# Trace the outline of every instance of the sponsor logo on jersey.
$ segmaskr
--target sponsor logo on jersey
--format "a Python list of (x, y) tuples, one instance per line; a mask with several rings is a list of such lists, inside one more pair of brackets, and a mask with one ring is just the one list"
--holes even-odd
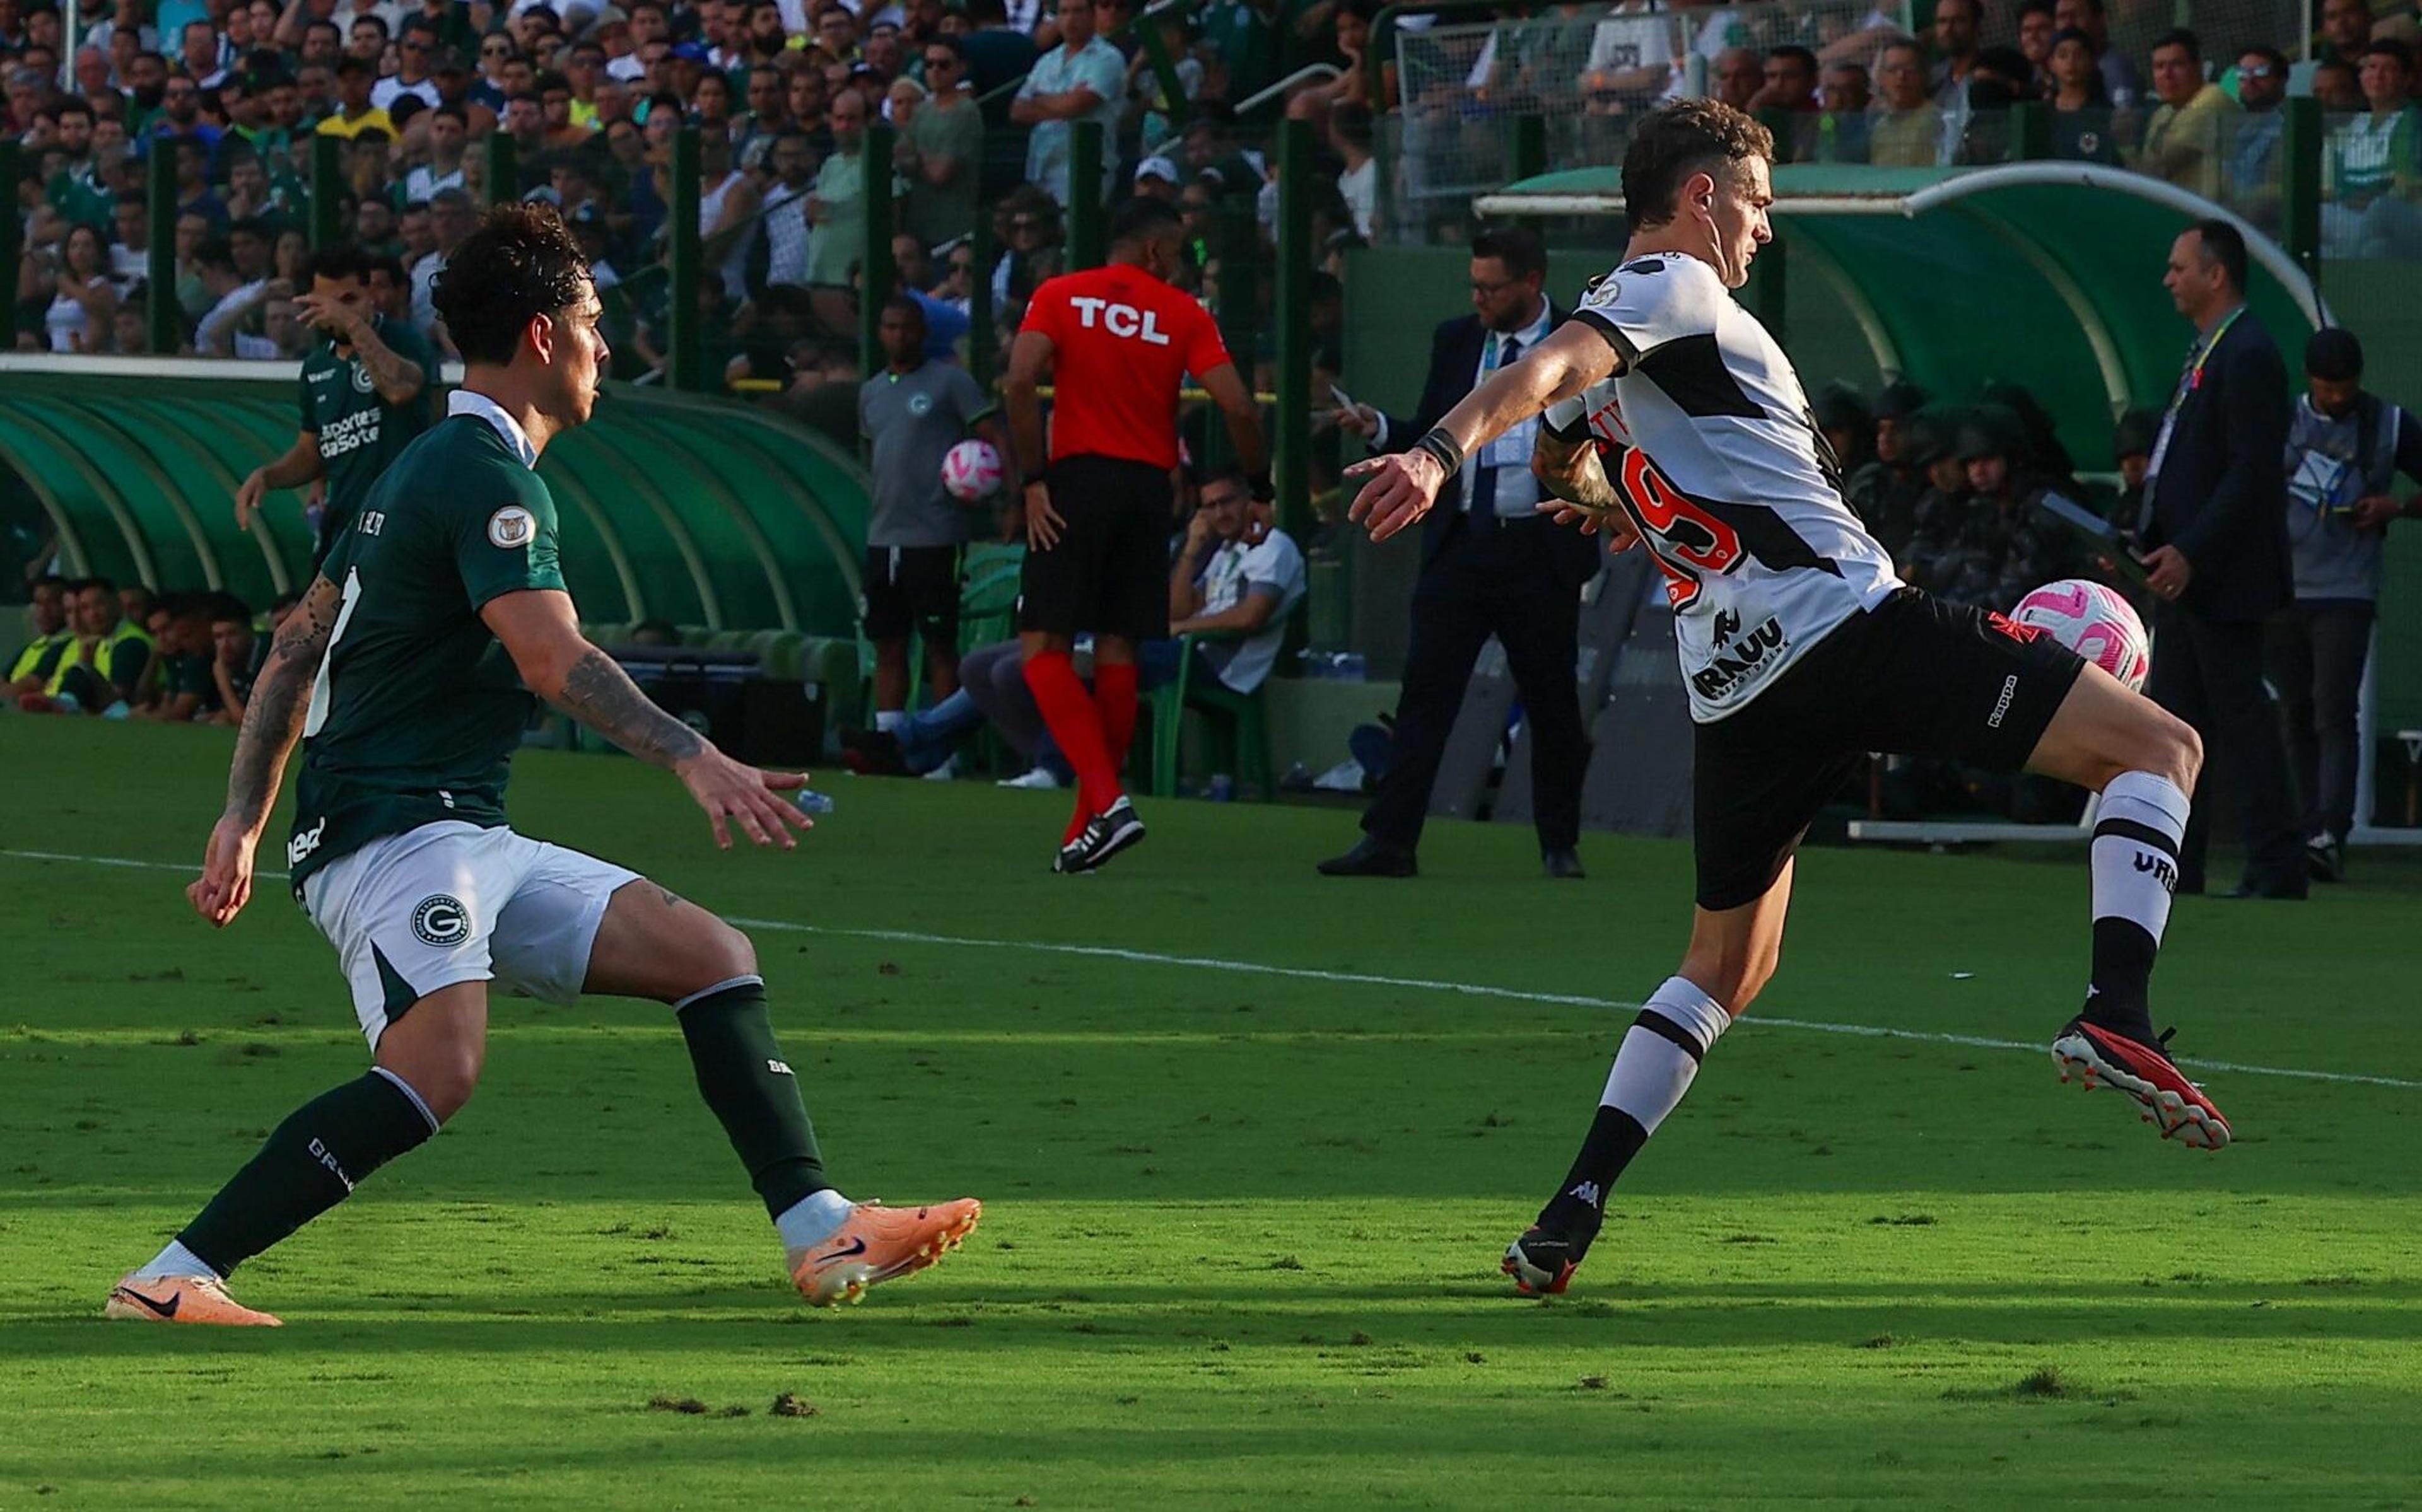
[(487, 524), (486, 533), (492, 544), (502, 550), (517, 550), (530, 543), (535, 534), (535, 519), (527, 508), (512, 504), (498, 509), (492, 515)]
[(311, 828), (294, 834), (290, 840), (287, 850), (287, 857), (290, 867), (295, 866), (319, 848), (322, 842), (326, 821), (323, 816)]
[(1719, 650), (1725, 648), (1739, 631), (1741, 618), (1736, 610), (1718, 610), (1713, 624), (1713, 647)]
[(1103, 328), (1116, 337), (1139, 339), (1147, 344), (1161, 346), (1171, 345), (1171, 336), (1157, 328), (1157, 312), (1140, 310), (1136, 306), (1096, 296), (1071, 297), (1070, 305), (1077, 312), (1080, 325), (1086, 329)]
[[(1713, 703), (1763, 678), (1778, 663), (1788, 639), (1778, 617), (1772, 616), (1747, 633), (1733, 632), (1728, 646), (1720, 638), (1707, 663), (1691, 676), (1691, 686), (1701, 698)], [(1726, 612), (1720, 612), (1718, 630), (1722, 634), (1722, 620)]]
[(318, 432), (318, 448), (322, 459), (332, 459), (365, 445), (375, 444), (380, 438), (384, 410), (373, 408), (346, 414), (321, 428)]
[(425, 898), (415, 909), (411, 917), (411, 927), (416, 937), (430, 946), (444, 948), (461, 943), (470, 933), (470, 923), (464, 904), (449, 895), (438, 894)]

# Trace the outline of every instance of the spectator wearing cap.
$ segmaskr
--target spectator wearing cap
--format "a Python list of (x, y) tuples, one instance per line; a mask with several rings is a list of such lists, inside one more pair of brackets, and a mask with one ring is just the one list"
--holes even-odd
[(2364, 356), (2358, 338), (2343, 328), (2328, 328), (2309, 338), (2303, 357), (2308, 390), (2296, 402), (2287, 445), (2288, 532), (2293, 576), (2293, 601), (2266, 629), (2265, 666), (2281, 702), (2290, 762), (2302, 798), (2308, 871), (2315, 880), (2335, 881), (2343, 874), (2345, 840), (2352, 825), (2360, 750), (2358, 702), (2383, 581), (2385, 537), (2391, 520), (2422, 515), (2422, 497), (2400, 504), (2391, 495), (2398, 473), (2422, 482), (2422, 427), (2407, 411), (2363, 389)]
[[(2263, 623), (2293, 599), (2283, 466), (2292, 409), (2285, 365), (2272, 337), (2245, 305), (2248, 252), (2233, 221), (2200, 221), (2176, 239), (2162, 282), (2195, 333), (2157, 438), (2138, 538), (2154, 603), (2151, 631), (2161, 650), (2149, 673), (2147, 694), (2196, 729), (2216, 758), (2207, 771), (2231, 773), (2248, 865), (2233, 897), (2303, 897), (2308, 886), (2293, 787), (2277, 721), (2262, 680)], [(2192, 819), (2178, 859), (2178, 891), (2194, 893), (2203, 886), (2209, 823)]]
[(2049, 55), (2052, 155), (2057, 160), (2118, 165), (2119, 151), (2108, 90), (2091, 39), (2084, 30), (2069, 26), (2055, 33)]
[(1887, 44), (1880, 56), (1877, 80), (1882, 102), (1870, 130), (1870, 163), (1889, 166), (1934, 166), (1942, 161), (1942, 115), (1928, 94), (1925, 49), (1914, 40), (1903, 39)]
[(1037, 60), (1010, 107), (1010, 121), (1031, 128), (1025, 176), (1064, 207), (1070, 202), (1069, 166), (1075, 122), (1091, 119), (1102, 125), (1106, 138), (1103, 164), (1104, 180), (1097, 192), (1107, 196), (1114, 180), (1115, 154), (1107, 145), (1115, 135), (1123, 109), (1126, 62), (1116, 48), (1095, 34), (1096, 8), (1091, 0), (1065, 0), (1058, 13), (1061, 44)]
[(2422, 117), (2408, 98), (2412, 79), (2411, 54), (2401, 41), (2381, 40), (2368, 44), (2362, 57), (2358, 83), (2367, 108), (2332, 131), (2325, 167), (2321, 226), (2324, 254), (2336, 257), (2410, 258), (2422, 250), (2422, 211), (2414, 201), (2422, 193)]
[(350, 55), (338, 62), (335, 71), (339, 103), (337, 112), (320, 120), (315, 130), (320, 133), (352, 139), (368, 131), (382, 131), (391, 137), (396, 130), (389, 113), (372, 103), (376, 74), (373, 64)]
[(2133, 532), (2141, 516), (2146, 484), (2161, 416), (2158, 412), (2140, 408), (2123, 413), (2114, 428), (2113, 451), (2120, 487), (2105, 517), (2125, 531)]
[(1896, 561), (1902, 558), (1915, 526), (1916, 509), (1927, 487), (1926, 461), (1912, 444), (1911, 422), (1927, 402), (1926, 392), (1903, 379), (1886, 384), (1873, 409), (1872, 458), (1849, 474), (1845, 496), (1866, 528)]
[(1844, 382), (1828, 383), (1814, 398), (1810, 411), (1818, 430), (1832, 451), (1836, 472), (1848, 477), (1868, 461), (1875, 433), (1872, 413), (1855, 390)]
[(2225, 153), (2234, 139), (2234, 125), (2241, 109), (2225, 90), (2205, 79), (2200, 41), (2194, 32), (2179, 27), (2164, 35), (2152, 50), (2153, 89), (2160, 101), (2149, 117), (2135, 164), (2139, 170), (2215, 200), (2220, 195)]
[(1179, 186), (1179, 174), (1177, 168), (1166, 156), (1154, 155), (1142, 159), (1138, 164), (1132, 178), (1133, 193), (1138, 195), (1174, 202), (1177, 197)]
[(2066, 531), (2033, 507), (2044, 490), (2014, 464), (2014, 428), (1991, 411), (1960, 428), (1955, 452), (1966, 491), (1956, 507), (1932, 513), (1910, 548), (1913, 583), (1948, 600), (2005, 612), (2036, 587), (2072, 575), (2081, 567)]
[(904, 124), (895, 110), (895, 168), (908, 182), (903, 223), (927, 246), (939, 245), (973, 232), (977, 214), (978, 174), (984, 142), (982, 114), (965, 83), (966, 62), (959, 43), (950, 37), (935, 36), (921, 45), (921, 59), (928, 98), (915, 103)]

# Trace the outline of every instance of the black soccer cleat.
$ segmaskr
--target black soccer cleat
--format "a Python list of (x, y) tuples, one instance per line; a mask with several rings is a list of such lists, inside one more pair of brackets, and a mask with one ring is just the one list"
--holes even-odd
[(1122, 796), (1106, 811), (1093, 817), (1076, 837), (1062, 848), (1055, 858), (1053, 871), (1063, 874), (1076, 874), (1095, 870), (1120, 852), (1143, 839), (1147, 830), (1127, 798)]
[(904, 753), (899, 740), (893, 733), (885, 730), (850, 727), (842, 730), (840, 736), (843, 762), (852, 772), (858, 775), (904, 776), (908, 774)]
[(1585, 1254), (1589, 1241), (1533, 1226), (1508, 1247), (1500, 1268), (1515, 1279), (1518, 1292), (1525, 1296), (1562, 1295)]

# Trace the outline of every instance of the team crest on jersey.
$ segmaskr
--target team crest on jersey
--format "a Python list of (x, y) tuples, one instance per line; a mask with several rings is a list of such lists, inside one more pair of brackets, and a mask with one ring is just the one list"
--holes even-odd
[(906, 411), (910, 416), (920, 419), (930, 413), (933, 408), (933, 396), (925, 393), (918, 393), (910, 397), (906, 404)]
[(494, 546), (504, 550), (515, 550), (529, 544), (535, 534), (535, 520), (527, 509), (517, 505), (505, 507), (494, 512), (487, 525), (487, 536)]
[(464, 906), (450, 895), (437, 894), (426, 898), (416, 907), (411, 917), (411, 927), (417, 939), (433, 947), (446, 948), (461, 943), (470, 932), (470, 922)]
[(374, 390), (374, 382), (366, 366), (357, 361), (351, 367), (351, 383), (355, 392), (367, 395)]

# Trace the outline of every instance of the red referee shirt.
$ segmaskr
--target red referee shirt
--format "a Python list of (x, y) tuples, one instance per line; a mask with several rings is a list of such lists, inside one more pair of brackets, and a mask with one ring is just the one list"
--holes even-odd
[(1177, 405), (1186, 374), (1200, 376), (1232, 361), (1211, 316), (1188, 295), (1132, 265), (1112, 265), (1052, 278), (1034, 290), (1020, 330), (1039, 332), (1053, 342), (1056, 397), (1051, 419), (1049, 459), (1086, 455), (1124, 459), (1168, 470), (1178, 464)]

